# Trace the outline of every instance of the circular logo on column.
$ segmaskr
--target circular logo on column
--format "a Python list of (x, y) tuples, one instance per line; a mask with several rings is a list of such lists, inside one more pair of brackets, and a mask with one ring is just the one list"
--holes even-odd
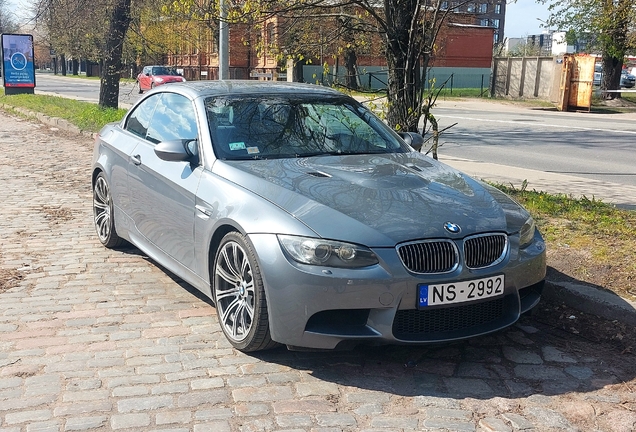
[(21, 52), (16, 52), (11, 56), (10, 60), (12, 67), (16, 70), (22, 70), (26, 68), (27, 64), (27, 60), (24, 54), (20, 53)]

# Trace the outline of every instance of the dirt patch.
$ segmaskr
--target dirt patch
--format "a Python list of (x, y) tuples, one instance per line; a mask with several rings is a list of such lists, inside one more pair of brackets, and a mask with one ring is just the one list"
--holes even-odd
[(636, 273), (634, 269), (633, 256), (616, 257), (611, 264), (600, 262), (594, 256), (593, 251), (586, 248), (576, 249), (561, 245), (552, 245), (548, 244), (548, 280), (556, 282), (566, 282), (581, 283), (612, 291), (621, 297), (636, 302)]
[(549, 326), (587, 341), (597, 344), (609, 344), (623, 355), (636, 355), (636, 328), (616, 320), (607, 320), (591, 314), (587, 314), (567, 306), (549, 301), (544, 299), (533, 312), (532, 320)]
[(74, 218), (73, 212), (69, 209), (61, 207), (46, 206), (42, 206), (42, 210), (45, 214), (45, 216), (48, 220), (54, 224), (57, 224), (71, 220)]
[(603, 99), (594, 102), (594, 106), (614, 107), (627, 108), (636, 108), (636, 103), (631, 100), (626, 99), (621, 97), (621, 98), (602, 100)]
[(24, 274), (16, 269), (0, 269), (0, 294), (5, 292), (14, 287), (18, 286), (21, 280), (24, 279)]

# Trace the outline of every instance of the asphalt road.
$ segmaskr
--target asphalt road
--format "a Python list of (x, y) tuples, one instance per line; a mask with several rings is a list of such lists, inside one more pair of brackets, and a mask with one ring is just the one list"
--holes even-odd
[[(84, 101), (95, 102), (99, 102), (100, 82), (98, 79), (81, 79), (51, 74), (53, 73), (37, 73), (35, 94), (52, 94)], [(121, 108), (126, 108), (133, 104), (139, 98), (138, 87), (135, 82), (121, 82), (120, 86), (119, 103)]]
[(439, 151), (440, 155), (456, 157), (552, 173), (564, 174), (591, 179), (634, 186), (636, 182), (636, 115), (632, 113), (603, 114), (591, 113), (573, 113), (481, 102), (442, 102), (433, 113), (438, 117), (442, 128), (457, 123), (442, 136), (442, 147)]
[[(636, 113), (565, 113), (538, 108), (531, 108), (476, 100), (462, 101), (440, 101), (434, 111), (442, 128), (457, 123), (442, 136), (442, 146), (439, 151), (441, 158), (448, 156), (499, 164), (511, 168), (515, 167), (568, 175), (636, 187)], [(36, 93), (56, 94), (81, 100), (97, 102), (99, 98), (99, 80), (82, 80), (48, 74), (37, 74)], [(132, 81), (120, 84), (120, 107), (127, 107), (139, 98), (138, 87)]]

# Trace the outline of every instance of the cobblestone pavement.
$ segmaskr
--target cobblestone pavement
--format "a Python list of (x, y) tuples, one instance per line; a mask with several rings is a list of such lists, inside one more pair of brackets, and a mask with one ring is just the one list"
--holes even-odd
[(636, 371), (634, 354), (617, 352), (612, 345), (595, 345), (583, 338), (560, 332), (529, 317), (507, 331), (461, 343), (429, 347), (364, 347), (348, 352), (291, 352), (281, 349), (249, 356), (233, 350), (223, 338), (212, 306), (198, 298), (187, 285), (171, 276), (134, 249), (110, 251), (101, 246), (93, 232), (89, 175), (92, 147), (90, 138), (69, 135), (0, 113), (0, 269), (4, 278), (0, 282), (0, 432), (110, 430), (163, 431), (402, 431), (425, 430), (482, 431), (633, 431), (636, 427)]

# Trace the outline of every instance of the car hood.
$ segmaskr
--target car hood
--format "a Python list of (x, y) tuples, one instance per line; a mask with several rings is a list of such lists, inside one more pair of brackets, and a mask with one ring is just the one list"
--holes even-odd
[[(284, 209), (323, 238), (338, 239), (373, 246), (392, 246), (401, 242), (425, 238), (450, 238), (478, 233), (495, 231), (513, 233), (519, 230), (528, 217), (528, 213), (503, 193), (417, 152), (399, 154), (330, 156), (290, 159), (218, 161), (213, 170), (218, 174)], [(460, 234), (452, 234), (443, 229), (446, 222), (458, 224), (461, 228)]]

